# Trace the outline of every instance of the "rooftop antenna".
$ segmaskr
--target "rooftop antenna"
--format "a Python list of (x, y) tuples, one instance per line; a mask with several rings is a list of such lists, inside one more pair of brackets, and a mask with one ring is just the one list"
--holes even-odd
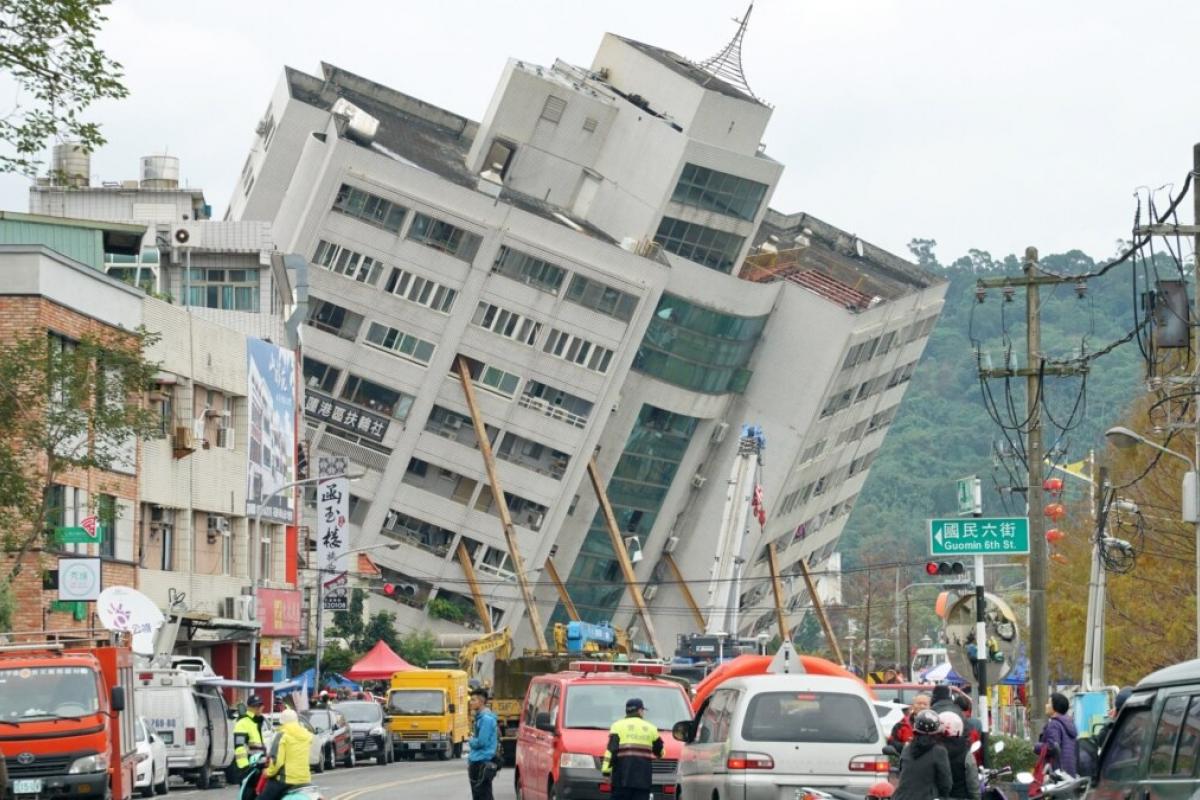
[(742, 46), (748, 22), (754, 6), (752, 1), (741, 19), (733, 18), (734, 22), (738, 23), (738, 28), (731, 41), (715, 55), (701, 62), (697, 65), (713, 77), (723, 80), (745, 93), (758, 102), (763, 102), (749, 87), (742, 64)]

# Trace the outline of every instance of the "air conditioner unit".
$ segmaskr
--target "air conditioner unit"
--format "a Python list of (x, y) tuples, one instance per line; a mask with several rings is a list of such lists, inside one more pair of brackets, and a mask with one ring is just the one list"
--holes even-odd
[(176, 426), (173, 438), (173, 449), (177, 451), (191, 451), (195, 449), (193, 430), (190, 426)]
[(643, 598), (645, 601), (649, 601), (653, 600), (657, 593), (658, 589), (658, 585), (649, 585), (644, 588), (643, 593)]
[(698, 490), (704, 486), (707, 480), (705, 476), (700, 473), (693, 474), (691, 481), (691, 487)]
[(171, 232), (171, 247), (196, 247), (199, 243), (199, 230), (196, 226), (183, 224), (174, 226)]
[(221, 599), (219, 610), (220, 616), (229, 619), (235, 619), (237, 612), (237, 601), (241, 598), (230, 596)]
[(239, 596), (233, 598), (235, 607), (235, 613), (232, 618), (244, 622), (252, 622), (255, 618), (255, 598), (252, 596)]
[(727, 435), (729, 427), (729, 423), (725, 422), (719, 422), (714, 428), (711, 437), (712, 443), (719, 444), (723, 442)]
[(235, 445), (235, 433), (233, 427), (222, 427), (217, 429), (216, 446), (220, 448), (233, 449)]
[(207, 519), (208, 534), (212, 535), (219, 534), (225, 536), (231, 536), (231, 526), (228, 518), (221, 516), (209, 515)]
[(663, 549), (663, 554), (670, 554), (674, 552), (679, 543), (679, 536), (669, 536), (666, 540)]

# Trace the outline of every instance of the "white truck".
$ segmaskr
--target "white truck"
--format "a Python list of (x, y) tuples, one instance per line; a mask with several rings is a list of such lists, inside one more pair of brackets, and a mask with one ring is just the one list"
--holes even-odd
[(229, 710), (218, 684), (222, 680), (208, 670), (144, 667), (137, 670), (134, 694), (139, 713), (166, 745), (169, 774), (181, 776), (201, 789), (208, 789), (233, 759), (233, 733)]

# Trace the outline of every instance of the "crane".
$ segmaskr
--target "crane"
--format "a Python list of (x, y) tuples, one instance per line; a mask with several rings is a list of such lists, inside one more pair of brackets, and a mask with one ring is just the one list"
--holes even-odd
[(708, 587), (705, 633), (709, 635), (724, 634), (737, 635), (740, 592), (740, 579), (745, 559), (742, 552), (752, 513), (759, 519), (760, 525), (765, 521), (760, 482), (763, 460), (762, 454), (767, 443), (761, 426), (746, 424), (742, 428), (735, 458), (727, 485), (724, 510)]

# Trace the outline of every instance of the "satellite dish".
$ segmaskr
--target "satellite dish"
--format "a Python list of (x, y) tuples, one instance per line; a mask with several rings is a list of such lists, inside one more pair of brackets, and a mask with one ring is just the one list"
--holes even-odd
[(104, 590), (97, 599), (97, 612), (101, 623), (107, 630), (131, 634), (131, 647), (136, 654), (149, 656), (153, 655), (155, 633), (164, 623), (165, 619), (163, 613), (151, 599), (137, 590), (122, 585)]

